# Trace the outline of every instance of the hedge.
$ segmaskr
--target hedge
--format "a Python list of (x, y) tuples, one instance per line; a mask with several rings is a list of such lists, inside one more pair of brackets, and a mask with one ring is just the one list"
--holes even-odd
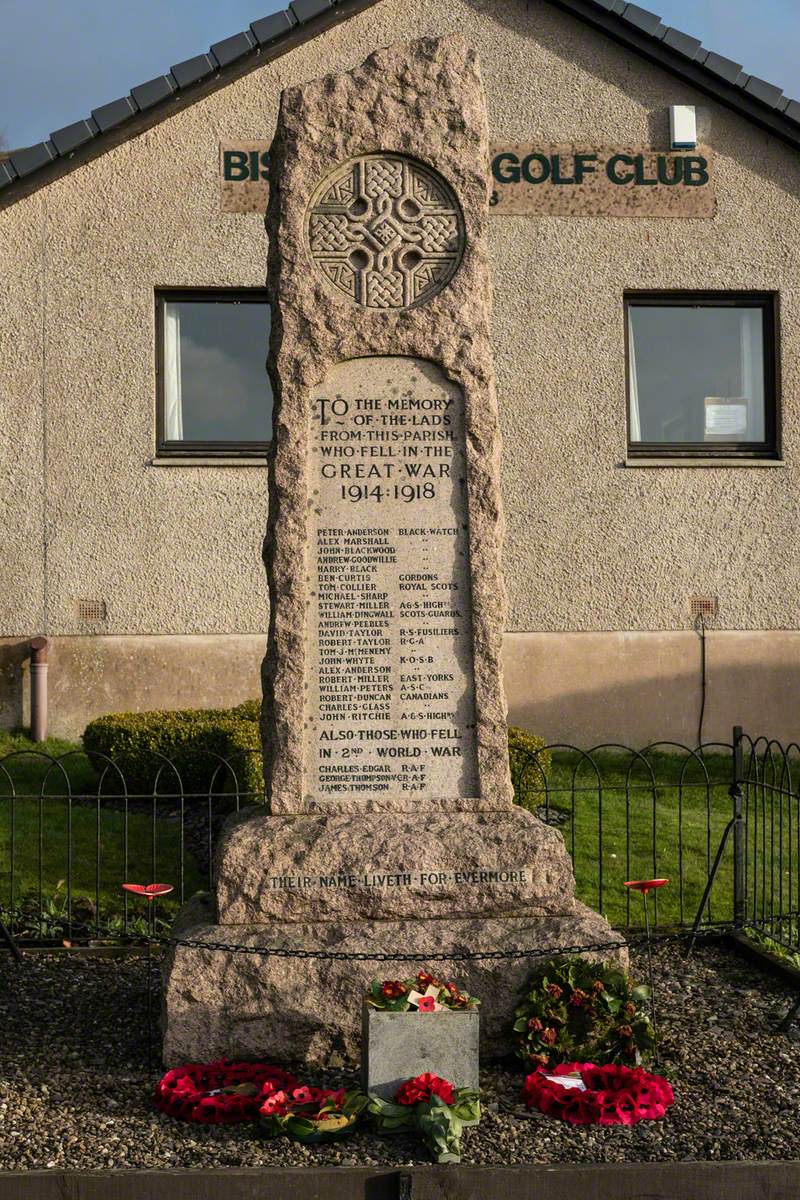
[(545, 801), (545, 787), (546, 779), (550, 772), (552, 757), (549, 751), (544, 749), (546, 741), (518, 727), (509, 726), (508, 733), (510, 769), (514, 792), (514, 802), (534, 813)]
[[(230, 763), (240, 792), (263, 796), (264, 789), (259, 724), (259, 701), (249, 701), (232, 709), (189, 710), (112, 714), (93, 720), (83, 732), (83, 745), (95, 769), (102, 771), (106, 764), (101, 755), (113, 759), (123, 773), (129, 794), (152, 794), (158, 772), (162, 768), (158, 784), (158, 793), (174, 793), (180, 790), (177, 777), (161, 756), (168, 758), (179, 772), (184, 794), (207, 793), (213, 782), (215, 792), (233, 792), (235, 787), (232, 775), (220, 768), (218, 755)], [(110, 769), (106, 779), (109, 792), (117, 792), (119, 777)]]
[[(160, 711), (106, 715), (90, 723), (83, 733), (83, 746), (98, 772), (106, 766), (103, 756), (115, 760), (124, 776), (129, 794), (151, 794), (160, 768), (159, 793), (177, 792), (177, 778), (161, 756), (171, 759), (180, 774), (184, 794), (207, 793), (220, 764), (217, 755), (227, 760), (235, 771), (240, 793), (264, 794), (259, 723), (261, 702), (251, 699), (231, 709)], [(545, 777), (551, 768), (551, 753), (544, 750), (545, 741), (513, 725), (508, 730), (509, 756), (515, 803), (535, 813), (544, 800)], [(232, 779), (220, 771), (215, 781), (215, 791), (234, 791)], [(107, 775), (109, 791), (116, 790), (118, 779), (112, 770)]]

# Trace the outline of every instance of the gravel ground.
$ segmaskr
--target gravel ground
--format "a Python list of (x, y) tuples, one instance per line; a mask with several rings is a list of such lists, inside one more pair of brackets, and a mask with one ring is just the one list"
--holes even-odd
[[(287, 1139), (261, 1141), (249, 1126), (210, 1128), (187, 1125), (156, 1113), (149, 1104), (155, 1069), (147, 1071), (146, 960), (30, 955), (19, 968), (4, 954), (0, 966), (0, 1169), (60, 1168), (64, 1169), (408, 1164), (428, 1161), (417, 1142), (406, 1138), (380, 1139), (366, 1132), (325, 1147), (304, 1147)], [(718, 945), (699, 947), (687, 962), (675, 943), (661, 947), (655, 955), (664, 1071), (674, 1084), (677, 1103), (662, 1122), (644, 1122), (634, 1128), (571, 1128), (553, 1119), (530, 1113), (519, 1103), (520, 1071), (490, 1068), (482, 1076), (484, 1115), (480, 1126), (465, 1133), (463, 1162), (489, 1164), (712, 1159), (796, 1159), (800, 1084), (800, 1026), (788, 1036), (774, 1035), (774, 1027), (793, 1001), (793, 990)], [(316, 1081), (354, 1083), (355, 1075), (341, 1071)], [(643, 977), (645, 964), (639, 958), (634, 973)]]

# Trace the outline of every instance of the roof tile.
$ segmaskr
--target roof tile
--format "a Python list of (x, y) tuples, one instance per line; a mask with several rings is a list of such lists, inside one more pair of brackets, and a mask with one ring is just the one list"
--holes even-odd
[(10, 161), (0, 161), (0, 189), (11, 183), (17, 176)]
[(656, 34), (657, 29), (661, 24), (661, 18), (657, 15), (634, 4), (628, 3), (622, 14), (623, 18), (627, 21), (651, 36)]
[(144, 110), (169, 97), (177, 89), (177, 85), (170, 75), (162, 75), (135, 87), (131, 89), (131, 95), (140, 110)]
[(771, 107), (777, 107), (783, 95), (782, 90), (778, 87), (767, 82), (755, 76), (750, 76), (744, 90), (758, 99)]
[(99, 132), (99, 128), (94, 120), (88, 118), (51, 133), (51, 139), (59, 155), (65, 155), (70, 153), (92, 139)]
[(736, 84), (740, 80), (742, 73), (742, 65), (735, 62), (711, 51), (707, 56), (704, 63), (705, 67), (721, 78), (732, 84)]
[(253, 35), (246, 31), (212, 44), (211, 51), (222, 68), (244, 56), (252, 50), (256, 43)]
[(701, 41), (671, 27), (667, 29), (663, 39), (664, 44), (677, 51), (692, 60), (696, 59), (698, 53), (701, 49)]
[(93, 110), (91, 115), (97, 124), (100, 131), (104, 132), (117, 126), (134, 114), (138, 111), (137, 105), (131, 97), (126, 96)]
[(310, 20), (333, 7), (331, 0), (291, 0), (290, 8), (299, 23), (303, 23)]
[(207, 77), (215, 72), (217, 68), (217, 64), (213, 56), (209, 54), (201, 54), (170, 67), (170, 73), (180, 89)]
[(297, 22), (290, 10), (285, 10), (267, 16), (252, 23), (250, 28), (259, 45), (265, 45), (271, 42), (294, 26)]
[(11, 164), (18, 175), (22, 178), (45, 165), (57, 157), (56, 147), (50, 141), (39, 143), (33, 146), (14, 151), (10, 157)]

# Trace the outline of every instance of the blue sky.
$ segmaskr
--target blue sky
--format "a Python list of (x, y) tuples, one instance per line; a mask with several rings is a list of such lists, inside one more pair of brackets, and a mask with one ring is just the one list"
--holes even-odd
[[(0, 73), (0, 128), (9, 147), (27, 145), (47, 137), (50, 132), (85, 116), (93, 109), (128, 92), (131, 87), (167, 70), (171, 64), (201, 52), (213, 42), (247, 27), (251, 21), (286, 5), (272, 0), (89, 0), (0, 0), (0, 23), (4, 36), (3, 64)], [(642, 6), (657, 10), (665, 21), (701, 39), (706, 46), (742, 63), (747, 71), (779, 84), (787, 94), (800, 98), (800, 3), (796, 0), (638, 0)]]

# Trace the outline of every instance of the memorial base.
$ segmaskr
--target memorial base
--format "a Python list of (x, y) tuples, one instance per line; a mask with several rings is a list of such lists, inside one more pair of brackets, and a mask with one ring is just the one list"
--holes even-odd
[[(622, 940), (601, 916), (577, 902), (561, 913), (538, 918), (510, 917), (466, 919), (428, 918), (400, 921), (321, 922), (316, 924), (274, 923), (255, 925), (217, 925), (209, 901), (196, 897), (180, 910), (174, 936), (200, 945), (178, 945), (170, 950), (164, 966), (163, 1053), (165, 1066), (224, 1057), (307, 1063), (310, 1067), (359, 1062), (363, 994), (372, 978), (404, 978), (427, 966), (481, 999), (481, 1057), (497, 1058), (513, 1050), (511, 1031), (514, 1010), (537, 957), (459, 960), (459, 954), (615, 944), (609, 948), (585, 953), (587, 958), (628, 960)], [(420, 953), (411, 960), (305, 958), (300, 951), (367, 954)], [(262, 953), (271, 947), (290, 952), (286, 957)], [(232, 949), (204, 947), (203, 942), (221, 944)]]

